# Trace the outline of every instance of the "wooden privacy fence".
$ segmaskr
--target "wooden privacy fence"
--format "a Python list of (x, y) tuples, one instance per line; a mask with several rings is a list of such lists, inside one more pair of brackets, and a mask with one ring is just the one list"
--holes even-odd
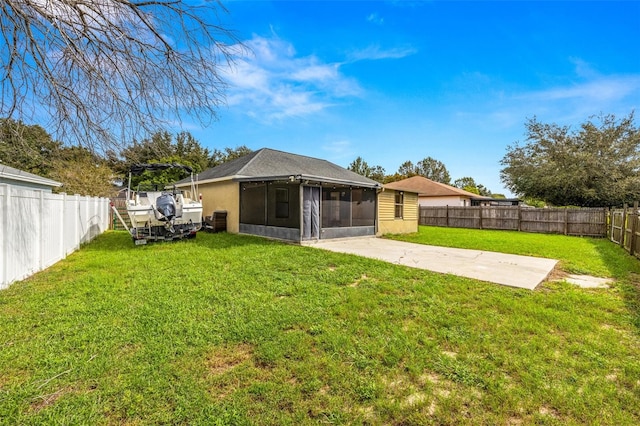
[(553, 233), (578, 236), (606, 237), (608, 232), (608, 208), (531, 208), (519, 206), (420, 206), (419, 225), (481, 229), (509, 230), (538, 233)]
[(610, 240), (619, 245), (629, 252), (630, 254), (640, 258), (640, 212), (638, 202), (635, 202), (633, 208), (629, 208), (625, 203), (623, 209), (612, 210), (610, 222), (611, 223), (610, 236)]

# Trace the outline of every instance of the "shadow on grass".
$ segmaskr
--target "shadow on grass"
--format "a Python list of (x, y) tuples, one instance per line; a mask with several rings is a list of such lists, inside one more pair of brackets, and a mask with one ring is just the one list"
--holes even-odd
[(597, 252), (610, 272), (610, 275), (616, 279), (625, 303), (631, 315), (633, 324), (636, 328), (637, 333), (640, 334), (640, 260), (631, 255), (619, 246), (607, 239), (593, 239), (592, 242)]

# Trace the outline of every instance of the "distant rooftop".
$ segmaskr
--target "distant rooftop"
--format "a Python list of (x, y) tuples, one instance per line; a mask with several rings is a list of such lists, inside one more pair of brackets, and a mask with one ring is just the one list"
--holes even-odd
[(0, 178), (3, 178), (9, 180), (24, 182), (48, 186), (54, 187), (58, 187), (62, 186), (62, 183), (46, 178), (15, 168), (1, 164), (0, 165)]
[(409, 178), (386, 184), (384, 186), (391, 189), (402, 190), (413, 192), (417, 192), (419, 196), (428, 197), (457, 196), (463, 196), (478, 199), (486, 199), (490, 201), (491, 197), (486, 197), (460, 189), (455, 187), (431, 180), (422, 176), (414, 176)]

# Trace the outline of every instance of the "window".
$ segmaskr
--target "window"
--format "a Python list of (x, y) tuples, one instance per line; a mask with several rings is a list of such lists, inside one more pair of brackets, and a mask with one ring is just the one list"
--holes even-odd
[(288, 188), (276, 188), (276, 211), (275, 218), (289, 218), (289, 192)]
[(403, 205), (404, 197), (403, 192), (399, 191), (395, 193), (395, 218), (398, 219), (402, 219), (403, 217)]

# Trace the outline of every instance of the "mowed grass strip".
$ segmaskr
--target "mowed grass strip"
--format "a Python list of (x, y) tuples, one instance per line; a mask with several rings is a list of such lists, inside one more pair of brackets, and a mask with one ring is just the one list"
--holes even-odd
[[(640, 338), (638, 318), (637, 261), (620, 250), (603, 249), (602, 266), (585, 267), (585, 272), (610, 274), (618, 280), (612, 289), (584, 290), (562, 283), (550, 283), (533, 292), (392, 265), (372, 260), (250, 237), (225, 234), (199, 234), (195, 240), (135, 247), (126, 233), (109, 232), (49, 269), (0, 292), (0, 422), (6, 424), (450, 424), (640, 424)], [(579, 265), (581, 249), (566, 249), (563, 265)], [(583, 239), (567, 239), (562, 244), (581, 246)]]
[(586, 238), (553, 234), (543, 234), (512, 231), (490, 230), (420, 226), (418, 232), (412, 234), (386, 235), (387, 238), (415, 243), (447, 247), (481, 250), (554, 259), (560, 260), (560, 266), (563, 271), (574, 274), (586, 274), (594, 276), (627, 279), (629, 271), (638, 273), (640, 264), (630, 256), (626, 256), (623, 249), (604, 238)]

